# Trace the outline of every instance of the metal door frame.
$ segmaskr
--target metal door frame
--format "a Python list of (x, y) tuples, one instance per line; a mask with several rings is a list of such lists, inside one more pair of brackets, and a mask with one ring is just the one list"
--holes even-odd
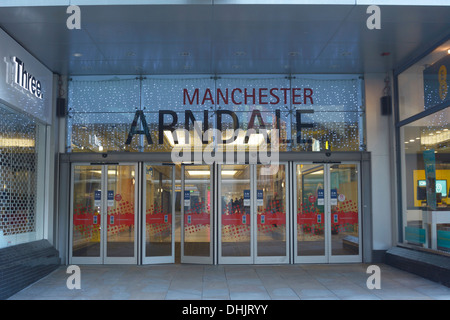
[[(175, 263), (175, 230), (176, 226), (175, 221), (176, 220), (175, 201), (176, 196), (175, 191), (175, 175), (176, 173), (174, 164), (143, 162), (142, 165), (142, 173), (140, 174), (142, 181), (142, 185), (140, 194), (142, 194), (141, 215), (142, 222), (141, 223), (142, 243), (141, 247), (142, 264), (150, 264), (171, 263)], [(145, 222), (146, 214), (146, 202), (147, 196), (145, 170), (147, 166), (170, 166), (172, 169), (172, 186), (171, 205), (172, 209), (171, 240), (171, 256), (155, 256), (147, 257), (145, 251), (146, 253), (146, 220)]]
[[(181, 165), (181, 172), (180, 176), (181, 180), (181, 217), (181, 221), (180, 225), (181, 229), (180, 249), (181, 255), (180, 259), (181, 263), (204, 264), (214, 264), (214, 250), (216, 236), (215, 238), (214, 234), (214, 222), (215, 200), (214, 201), (215, 196), (214, 181), (215, 181), (214, 176), (216, 170), (214, 170), (215, 165), (199, 164), (191, 164), (187, 163)], [(209, 246), (210, 252), (209, 256), (186, 256), (184, 253), (185, 228), (184, 217), (184, 203), (185, 177), (185, 166), (209, 166), (210, 170), (210, 198), (211, 202), (210, 209), (210, 227)]]
[(286, 209), (286, 234), (285, 238), (286, 246), (286, 256), (257, 256), (258, 241), (257, 198), (257, 166), (260, 164), (234, 164), (237, 165), (248, 165), (250, 172), (250, 213), (251, 217), (250, 222), (250, 255), (245, 257), (221, 257), (222, 248), (221, 233), (222, 221), (221, 217), (222, 207), (222, 201), (220, 201), (222, 193), (222, 181), (221, 177), (222, 165), (229, 165), (224, 163), (217, 164), (217, 178), (216, 182), (217, 190), (217, 202), (218, 210), (216, 210), (217, 232), (218, 235), (217, 240), (218, 264), (286, 264), (290, 262), (290, 241), (291, 243), (290, 229), (291, 222), (290, 215), (291, 209), (290, 202), (290, 181), (289, 177), (290, 173), (290, 167), (288, 162), (279, 162), (278, 165), (284, 165), (285, 169), (285, 193), (286, 201), (285, 205)]
[[(293, 232), (294, 254), (294, 263), (353, 263), (362, 262), (363, 241), (362, 236), (362, 220), (361, 203), (362, 199), (361, 190), (361, 165), (359, 161), (349, 161), (322, 163), (316, 163), (308, 161), (293, 162), (293, 170), (294, 174), (293, 181), (293, 187), (294, 199), (296, 199), (298, 189), (297, 182), (297, 165), (308, 164), (315, 164), (323, 166), (324, 176), (324, 222), (325, 226), (324, 233), (325, 238), (324, 240), (325, 250), (324, 255), (318, 256), (301, 256), (297, 255), (298, 249), (298, 244), (297, 237), (298, 231), (297, 216), (298, 208), (297, 201), (293, 201), (293, 211), (294, 217), (293, 222), (294, 228)], [(358, 176), (358, 239), (359, 243), (358, 248), (358, 255), (332, 255), (332, 247), (331, 242), (332, 238), (331, 229), (331, 207), (330, 188), (331, 182), (330, 167), (334, 164), (352, 164), (356, 165)]]
[[(69, 226), (70, 230), (69, 241), (69, 264), (137, 264), (138, 258), (139, 220), (140, 204), (138, 200), (139, 198), (139, 173), (138, 164), (125, 162), (121, 163), (78, 163), (74, 162), (71, 165), (70, 217)], [(135, 224), (134, 237), (134, 251), (133, 257), (107, 257), (107, 192), (108, 166), (122, 166), (120, 165), (135, 166), (135, 184), (134, 199), (135, 203), (134, 208), (134, 220)], [(73, 216), (74, 210), (73, 206), (74, 196), (74, 172), (76, 166), (97, 166), (101, 167), (101, 211), (100, 240), (100, 253), (99, 257), (73, 257)]]

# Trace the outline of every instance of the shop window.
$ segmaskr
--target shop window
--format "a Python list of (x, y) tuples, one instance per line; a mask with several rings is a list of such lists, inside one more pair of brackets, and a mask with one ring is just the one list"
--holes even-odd
[(44, 150), (42, 146), (42, 134), (46, 128), (24, 114), (19, 114), (0, 104), (0, 248), (21, 243), (37, 240), (41, 237), (43, 216), (42, 205), (43, 201), (42, 190), (38, 190), (39, 181), (42, 177)]
[(398, 169), (401, 177), (399, 181), (401, 193), (399, 197), (399, 221), (403, 221), (399, 231), (399, 241), (404, 244), (412, 246), (440, 251), (450, 252), (450, 121), (450, 97), (448, 71), (450, 71), (450, 39), (439, 46), (397, 75), (398, 87), (398, 110), (397, 125), (399, 160)]

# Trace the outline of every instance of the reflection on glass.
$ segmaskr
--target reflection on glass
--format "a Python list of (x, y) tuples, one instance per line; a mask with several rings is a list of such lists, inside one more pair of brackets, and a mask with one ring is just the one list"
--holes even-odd
[(184, 256), (210, 256), (210, 215), (212, 195), (210, 188), (210, 166), (201, 166), (189, 165), (185, 166), (184, 177), (184, 189), (182, 195), (182, 199), (184, 207)]
[(250, 165), (221, 165), (221, 194), (220, 198), (221, 204), (221, 234), (222, 256), (250, 256), (251, 252), (251, 238), (250, 191)]
[(297, 251), (297, 256), (321, 256), (325, 254), (325, 238), (324, 234), (325, 230), (324, 205), (325, 207), (324, 188), (324, 165), (297, 165), (296, 169), (297, 173)]
[(358, 196), (358, 174), (356, 164), (340, 164), (338, 165), (331, 165), (330, 170), (330, 181), (331, 233), (331, 255), (359, 255), (359, 245)]
[(172, 187), (173, 180), (172, 174), (173, 170), (172, 166), (145, 166), (146, 202), (146, 212), (145, 216), (146, 230), (146, 256), (170, 256), (172, 252)]
[(135, 166), (119, 165), (121, 166), (107, 166), (107, 190), (105, 190), (107, 198), (107, 257), (134, 257), (135, 221)]
[(400, 128), (402, 160), (402, 169), (404, 173), (400, 182), (403, 198), (401, 217), (403, 222), (402, 229), (403, 234), (401, 241), (409, 245), (450, 253), (450, 205), (450, 108), (445, 109), (408, 124)]
[(100, 257), (100, 242), (101, 236), (100, 232), (101, 218), (101, 188), (102, 166), (76, 166), (74, 169), (73, 212), (73, 229), (72, 252), (72, 257)]
[(285, 192), (286, 182), (285, 165), (278, 165), (278, 169), (271, 174), (267, 174), (269, 170), (261, 170), (271, 168), (268, 166), (258, 165), (256, 174), (257, 188), (256, 206), (257, 210), (257, 256), (286, 256), (286, 190)]

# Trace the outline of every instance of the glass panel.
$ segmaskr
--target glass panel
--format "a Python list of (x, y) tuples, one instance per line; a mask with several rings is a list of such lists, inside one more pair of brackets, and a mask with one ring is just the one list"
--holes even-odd
[(285, 193), (286, 182), (285, 165), (278, 165), (278, 171), (268, 174), (272, 166), (266, 166), (258, 165), (256, 176), (256, 188), (257, 194), (256, 198), (257, 216), (257, 256), (286, 256), (286, 191)]
[(173, 170), (173, 166), (145, 166), (146, 213), (145, 217), (146, 229), (146, 256), (172, 256), (172, 202)]
[(449, 122), (450, 116), (450, 107), (439, 112), (433, 114), (402, 127), (400, 131), (401, 139), (402, 182), (402, 197), (403, 237), (401, 241), (410, 245), (448, 252), (450, 249), (445, 236), (450, 229), (450, 126)]
[(321, 256), (325, 254), (325, 239), (324, 235), (325, 227), (324, 207), (325, 203), (324, 194), (324, 165), (299, 164), (296, 168), (297, 176), (297, 256)]
[(331, 233), (331, 255), (359, 255), (359, 228), (358, 213), (359, 209), (358, 196), (358, 173), (356, 164), (330, 165), (330, 181)]
[(221, 234), (222, 256), (250, 256), (251, 252), (251, 206), (250, 169), (250, 165), (222, 165), (221, 170), (221, 206), (222, 210), (221, 215)]
[[(365, 112), (362, 100), (362, 80), (355, 77), (349, 78), (338, 76), (331, 78), (297, 75), (292, 81), (292, 88), (310, 88), (314, 92), (311, 99), (307, 99), (307, 103), (293, 105), (292, 116), (292, 151), (322, 151), (326, 150), (339, 151), (365, 151), (365, 135), (364, 120)], [(296, 140), (298, 135), (300, 141)]]
[(73, 229), (72, 252), (72, 257), (100, 257), (101, 225), (101, 209), (102, 205), (101, 201), (102, 195), (101, 190), (102, 166), (75, 166), (74, 170), (73, 195)]
[(450, 100), (450, 94), (448, 85), (450, 80), (448, 74), (450, 71), (450, 56), (447, 51), (450, 45), (450, 39), (438, 47), (429, 54), (404, 71), (398, 76), (399, 110), (399, 120), (403, 120), (441, 103), (448, 103)]
[[(284, 75), (260, 75), (256, 76), (222, 75), (216, 80), (207, 76), (147, 76), (144, 80), (126, 79), (123, 76), (101, 81), (99, 77), (79, 77), (69, 82), (68, 100), (69, 104), (69, 114), (67, 118), (67, 152), (102, 152), (111, 151), (126, 152), (168, 152), (174, 147), (173, 129), (184, 129), (188, 125), (193, 135), (193, 120), (203, 123), (201, 132), (207, 129), (233, 129), (238, 121), (241, 131), (264, 129), (273, 131), (275, 127), (280, 128), (280, 138), (276, 145), (282, 151), (319, 151), (323, 150), (344, 151), (358, 151), (365, 150), (364, 116), (365, 112), (362, 101), (362, 80), (357, 77), (341, 75), (331, 76), (313, 76), (297, 75), (290, 80)], [(249, 142), (241, 145), (244, 149), (261, 144), (261, 130), (259, 130)], [(304, 141), (297, 142), (297, 133), (300, 129), (305, 136)], [(297, 116), (297, 111), (310, 111), (315, 113), (302, 113), (300, 122)], [(126, 144), (130, 131), (133, 137), (132, 141)], [(207, 132), (204, 139), (212, 142), (211, 134), (206, 137)], [(191, 149), (194, 144), (191, 143), (184, 148)], [(137, 120), (132, 127), (133, 119)], [(198, 147), (206, 147), (205, 143)], [(242, 134), (238, 139), (243, 139)]]
[(182, 195), (182, 199), (184, 207), (184, 256), (210, 256), (210, 215), (212, 195), (210, 188), (210, 166), (185, 166), (184, 179), (184, 192)]
[(131, 165), (121, 165), (119, 166), (107, 166), (107, 173), (107, 200), (107, 257), (134, 257), (135, 221), (135, 166)]

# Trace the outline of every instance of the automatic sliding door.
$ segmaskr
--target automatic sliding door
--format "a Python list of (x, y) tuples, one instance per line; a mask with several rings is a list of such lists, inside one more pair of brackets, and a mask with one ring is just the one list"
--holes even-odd
[(305, 263), (356, 262), (361, 262), (360, 229), (359, 223), (360, 219), (359, 197), (360, 193), (358, 163), (340, 163), (338, 164), (296, 164), (296, 191), (297, 196), (295, 222), (295, 262)]
[(289, 243), (288, 239), (289, 231), (288, 206), (287, 165), (282, 163), (276, 167), (259, 165), (227, 165), (223, 164), (218, 166), (219, 170), (219, 178), (218, 182), (219, 190), (219, 263), (251, 264), (256, 263), (289, 263)]
[(314, 164), (299, 164), (295, 166), (296, 174), (296, 205), (297, 209), (296, 216), (296, 250), (295, 254), (298, 258), (298, 262), (313, 262), (317, 263), (326, 262), (326, 247), (325, 234), (326, 230), (325, 207), (325, 166)]
[(107, 175), (106, 180), (106, 205), (107, 209), (106, 230), (106, 250), (105, 263), (137, 263), (136, 239), (137, 237), (136, 230), (136, 203), (136, 184), (137, 169), (136, 165), (108, 165), (104, 167)]
[(288, 221), (287, 217), (288, 207), (288, 188), (286, 178), (287, 164), (272, 165), (256, 165), (255, 188), (255, 206), (257, 214), (256, 243), (256, 250), (255, 263), (285, 263), (289, 262), (288, 255), (289, 250), (288, 231)]
[(219, 220), (219, 263), (253, 263), (252, 248), (252, 210), (253, 206), (251, 202), (251, 178), (252, 174), (250, 165), (219, 165)]
[(143, 187), (144, 205), (145, 211), (143, 227), (143, 233), (144, 237), (143, 246), (143, 263), (175, 263), (175, 239), (174, 234), (175, 216), (174, 211), (175, 207), (174, 196), (175, 180), (174, 182), (175, 170), (175, 166), (171, 165), (158, 165), (144, 164), (143, 175), (144, 182)]
[(213, 194), (212, 190), (213, 172), (212, 167), (208, 165), (183, 165), (182, 168), (182, 223), (181, 262), (190, 263), (205, 263), (209, 264), (213, 262), (213, 250), (211, 241), (212, 237), (212, 213)]
[(70, 257), (71, 263), (101, 264), (106, 263), (137, 263), (136, 228), (137, 217), (136, 212), (136, 185), (137, 165), (74, 165), (72, 171), (72, 205), (71, 242)]
[(359, 223), (360, 219), (359, 190), (359, 165), (354, 163), (330, 164), (329, 167), (330, 193), (329, 202), (330, 200), (330, 224), (331, 228), (330, 233), (330, 262), (361, 262), (360, 230)]
[(71, 211), (72, 215), (71, 222), (71, 246), (70, 250), (73, 263), (79, 263), (75, 261), (87, 263), (102, 263), (101, 230), (103, 204), (101, 200), (102, 184), (102, 166), (81, 165), (73, 166), (72, 173), (72, 196)]

